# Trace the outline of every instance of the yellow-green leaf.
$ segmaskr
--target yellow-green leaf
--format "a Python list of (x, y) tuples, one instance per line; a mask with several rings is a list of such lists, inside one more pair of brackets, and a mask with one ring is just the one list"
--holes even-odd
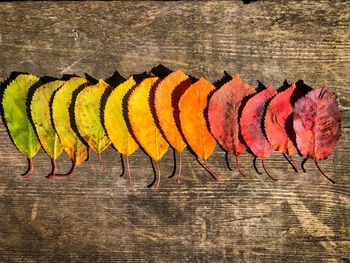
[(86, 146), (80, 139), (73, 129), (72, 124), (70, 120), (70, 116), (69, 109), (72, 99), (73, 94), (78, 88), (87, 83), (86, 79), (79, 77), (73, 77), (66, 82), (55, 94), (53, 98), (52, 105), (52, 113), (54, 125), (62, 145), (64, 148), (67, 154), (76, 166), (80, 164), (86, 160), (88, 155), (88, 150)]
[(85, 87), (77, 96), (74, 107), (74, 115), (77, 127), (80, 134), (83, 138), (88, 144), (92, 150), (99, 154), (107, 148), (111, 143), (106, 134), (101, 122), (100, 115), (100, 104), (101, 98), (103, 94), (109, 85), (104, 81), (100, 80), (97, 84), (90, 86)]
[(32, 159), (40, 149), (40, 144), (35, 132), (34, 128), (27, 114), (27, 105), (26, 105), (29, 89), (40, 80), (35, 76), (27, 74), (20, 74), (7, 86), (4, 92), (2, 103), (5, 120), (12, 140), (19, 151), (25, 155), (28, 159)]
[(104, 125), (108, 136), (115, 148), (122, 154), (128, 157), (138, 149), (138, 145), (133, 138), (129, 131), (123, 115), (123, 99), (130, 89), (136, 85), (136, 83), (133, 77), (130, 78), (115, 88), (111, 93), (107, 99), (105, 106), (104, 113)]
[(62, 146), (60, 142), (51, 120), (50, 110), (50, 106), (51, 98), (55, 91), (59, 89), (64, 83), (64, 81), (56, 80), (45, 84), (36, 89), (31, 101), (31, 114), (39, 140), (45, 152), (49, 155), (51, 159), (56, 160), (62, 152)]

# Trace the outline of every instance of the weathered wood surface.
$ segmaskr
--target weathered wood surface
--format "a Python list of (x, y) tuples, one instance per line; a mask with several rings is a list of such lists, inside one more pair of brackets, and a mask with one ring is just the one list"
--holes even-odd
[[(35, 175), (28, 181), (18, 175), (26, 169), (26, 161), (10, 141), (2, 123), (0, 129), (0, 261), (20, 262), (39, 261), (178, 261), (198, 261), (211, 262), (230, 261), (349, 262), (350, 254), (350, 133), (350, 1), (269, 1), (265, 0), (245, 5), (240, 1), (182, 2), (162, 2), (52, 3), (0, 3), (0, 78), (6, 78), (11, 71), (28, 71), (38, 75), (59, 76), (63, 73), (90, 74), (98, 78), (109, 76), (116, 70), (126, 77), (130, 74), (140, 72), (162, 63), (173, 69), (180, 68), (195, 76), (205, 75), (211, 82), (220, 78), (225, 70), (232, 74), (239, 73), (244, 80), (255, 85), (257, 79), (278, 87), (285, 78), (290, 82), (302, 79), (313, 87), (326, 83), (336, 94), (341, 105), (342, 127), (341, 141), (333, 155), (320, 165), (337, 182), (334, 186), (319, 175), (312, 162), (307, 162), (307, 174), (295, 174), (284, 158), (276, 153), (265, 162), (271, 173), (280, 180), (273, 182), (263, 175), (256, 174), (252, 166), (252, 157), (246, 154), (242, 157), (242, 165), (248, 176), (240, 177), (236, 171), (230, 172), (225, 167), (223, 152), (218, 149), (208, 161), (224, 179), (218, 183), (212, 180), (188, 152), (184, 158), (183, 181), (179, 183), (165, 177), (172, 171), (172, 155), (169, 151), (161, 162), (163, 177), (159, 193), (153, 194), (146, 187), (153, 177), (148, 158), (140, 151), (130, 159), (134, 181), (130, 184), (118, 175), (121, 169), (118, 154), (110, 147), (103, 155), (109, 172), (101, 173), (95, 154), (78, 169), (74, 177), (62, 180), (48, 180), (43, 177), (50, 172), (49, 159), (42, 150), (35, 158)], [(59, 169), (65, 171), (71, 163), (63, 154), (59, 161)]]

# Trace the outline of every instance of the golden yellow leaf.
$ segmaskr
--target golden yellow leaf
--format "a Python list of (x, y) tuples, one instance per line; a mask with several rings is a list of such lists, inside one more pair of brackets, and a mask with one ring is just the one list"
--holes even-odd
[(127, 157), (134, 153), (138, 149), (138, 145), (133, 138), (128, 129), (127, 124), (124, 118), (123, 107), (123, 100), (125, 96), (131, 88), (135, 86), (136, 83), (133, 77), (130, 78), (115, 88), (111, 93), (107, 99), (105, 106), (104, 113), (104, 125), (108, 136), (114, 146), (119, 152)]
[(150, 77), (143, 80), (140, 84), (135, 87), (130, 96), (128, 102), (128, 117), (132, 130), (137, 140), (140, 145), (151, 158), (157, 161), (165, 154), (168, 148), (168, 144), (161, 134), (154, 121), (149, 101), (150, 92), (153, 85), (157, 83), (159, 79), (156, 77)]

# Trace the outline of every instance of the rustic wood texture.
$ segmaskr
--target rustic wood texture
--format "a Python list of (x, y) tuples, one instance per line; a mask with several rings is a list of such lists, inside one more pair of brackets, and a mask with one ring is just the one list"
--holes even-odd
[[(172, 154), (169, 150), (160, 163), (163, 176), (158, 193), (154, 194), (145, 186), (152, 181), (152, 172), (148, 157), (139, 151), (129, 159), (134, 179), (130, 185), (125, 178), (118, 177), (121, 169), (119, 156), (111, 147), (103, 153), (108, 172), (101, 172), (96, 155), (92, 154), (90, 160), (77, 169), (75, 176), (61, 180), (48, 180), (43, 177), (50, 172), (49, 159), (42, 149), (34, 159), (36, 174), (29, 180), (22, 179), (20, 175), (26, 168), (26, 161), (11, 142), (3, 125), (0, 125), (0, 262), (59, 261), (191, 261), (214, 262), (231, 261), (254, 262), (266, 261), (313, 262), (350, 262), (350, 73), (350, 1), (329, 0), (309, 1), (258, 1), (246, 4), (239, 0), (226, 2), (219, 1), (201, 2), (40, 2), (0, 3), (0, 78), (5, 78), (13, 71), (26, 71), (38, 75), (60, 76), (64, 73), (89, 74), (97, 78), (105, 78), (117, 70), (125, 77), (146, 70), (161, 63), (173, 69), (180, 68), (194, 76), (206, 76), (211, 82), (219, 79), (225, 70), (232, 74), (239, 73), (244, 81), (256, 86), (256, 80), (279, 87), (285, 78), (290, 82), (302, 79), (313, 87), (326, 83), (339, 99), (342, 121), (342, 138), (332, 157), (320, 164), (328, 175), (337, 182), (334, 186), (321, 176), (311, 161), (306, 164), (307, 174), (296, 174), (281, 155), (277, 153), (265, 160), (269, 170), (279, 181), (274, 183), (265, 175), (258, 175), (252, 165), (252, 157), (246, 153), (240, 161), (247, 177), (240, 177), (237, 171), (228, 171), (225, 165), (224, 154), (218, 147), (209, 162), (223, 178), (219, 183), (214, 181), (198, 164), (188, 151), (184, 155), (183, 178), (180, 184), (166, 177), (172, 172)], [(60, 172), (70, 168), (69, 159), (63, 154), (58, 161)]]

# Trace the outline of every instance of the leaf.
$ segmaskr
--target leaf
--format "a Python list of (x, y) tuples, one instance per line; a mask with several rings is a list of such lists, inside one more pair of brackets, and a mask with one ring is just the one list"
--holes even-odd
[[(297, 101), (294, 106), (293, 115), (293, 124), (296, 135), (297, 146), (301, 153), (304, 157), (314, 159), (318, 169), (317, 160), (323, 160), (329, 157), (339, 141), (341, 131), (340, 128), (340, 114), (337, 101), (330, 91), (328, 91), (327, 87), (321, 87), (311, 91)], [(330, 178), (329, 178), (320, 170), (322, 174), (334, 183)]]
[(130, 78), (115, 88), (107, 99), (104, 111), (104, 123), (107, 134), (112, 143), (117, 150), (122, 154), (128, 157), (132, 154), (138, 149), (138, 145), (133, 138), (128, 129), (127, 124), (124, 119), (123, 110), (123, 100), (126, 95), (136, 83), (133, 77)]
[(273, 87), (269, 85), (269, 87), (258, 93), (249, 99), (244, 107), (242, 111), (242, 115), (240, 121), (241, 132), (244, 139), (247, 145), (253, 153), (256, 156), (262, 159), (264, 159), (274, 152), (273, 148), (267, 140), (264, 135), (263, 130), (261, 125), (265, 107), (267, 101), (273, 97), (277, 93)]
[[(123, 102), (126, 95), (136, 84), (136, 82), (132, 76), (130, 78), (114, 88), (106, 100), (103, 113), (103, 117), (104, 127), (106, 131), (108, 137), (113, 145), (122, 155), (126, 156), (127, 169), (129, 182), (131, 180), (131, 173), (130, 173), (128, 157), (132, 154), (139, 148), (129, 131), (124, 116)], [(124, 172), (124, 167), (123, 158), (121, 155), (121, 160), (123, 171), (122, 176)]]
[(174, 109), (172, 103), (172, 94), (175, 89), (181, 82), (185, 81), (188, 77), (182, 70), (178, 70), (172, 73), (171, 73), (163, 80), (160, 83), (155, 90), (154, 103), (158, 121), (161, 128), (166, 138), (170, 145), (174, 148), (180, 153), (183, 151), (186, 146), (186, 144), (176, 126), (174, 114)]
[(31, 87), (38, 84), (39, 79), (35, 76), (27, 74), (19, 74), (4, 90), (2, 101), (3, 115), (9, 134), (13, 142), (19, 151), (27, 157), (29, 165), (29, 169), (24, 175), (31, 176), (33, 172), (33, 167), (32, 158), (36, 155), (40, 148), (40, 144), (35, 132), (34, 128), (28, 116), (27, 101)]
[(63, 149), (53, 125), (51, 120), (50, 109), (51, 98), (54, 92), (60, 88), (64, 83), (64, 81), (57, 80), (55, 81), (49, 82), (39, 87), (35, 92), (32, 98), (30, 107), (31, 111), (31, 115), (33, 120), (38, 137), (43, 148), (50, 158), (54, 160), (58, 158), (61, 153)]
[(306, 94), (311, 88), (305, 85), (301, 80), (296, 83), (294, 83), (289, 87), (283, 90), (276, 95), (268, 104), (265, 116), (264, 122), (265, 132), (269, 142), (274, 149), (279, 151), (283, 153), (285, 157), (290, 163), (298, 173), (298, 168), (291, 155), (297, 153), (295, 138), (295, 133), (293, 127), (293, 122), (292, 117), (293, 107), (295, 103), (298, 99)]
[(265, 132), (269, 142), (274, 149), (289, 155), (294, 154), (298, 151), (297, 150), (293, 142), (290, 137), (289, 139), (288, 130), (293, 127), (288, 127), (287, 119), (290, 118), (293, 110), (292, 100), (292, 96), (297, 97), (301, 97), (303, 94), (297, 87), (294, 82), (290, 87), (279, 93), (269, 102), (266, 112), (264, 122)]
[(296, 102), (293, 113), (294, 115), (294, 126), (298, 148), (305, 158), (311, 158), (317, 160), (323, 160), (328, 158), (331, 154), (339, 140), (340, 136), (340, 113), (338, 108), (338, 104), (332, 93), (328, 91), (327, 87), (321, 87), (310, 92)]
[[(224, 85), (211, 96), (208, 106), (208, 118), (211, 132), (216, 140), (225, 151), (236, 156), (237, 157), (244, 152), (246, 148), (239, 138), (239, 122), (238, 124), (239, 110), (243, 99), (249, 95), (254, 93), (255, 89), (247, 84), (243, 83), (238, 74), (235, 78)], [(237, 158), (237, 168), (239, 169)]]
[(243, 175), (239, 168), (238, 161), (238, 156), (243, 153), (246, 149), (245, 145), (241, 141), (239, 135), (239, 125), (238, 121), (239, 115), (239, 110), (243, 99), (249, 95), (254, 93), (255, 89), (247, 84), (243, 83), (238, 74), (235, 78), (224, 85), (214, 93), (209, 102), (208, 112), (208, 116), (211, 132), (222, 148), (229, 153), (236, 156), (237, 167), (240, 173)]
[(174, 170), (170, 178), (176, 173), (176, 158), (175, 151), (179, 152), (179, 168), (176, 181), (180, 180), (182, 157), (182, 153), (186, 146), (186, 144), (183, 139), (176, 125), (175, 114), (175, 109), (173, 105), (173, 98), (172, 98), (174, 91), (180, 84), (189, 79), (189, 78), (183, 71), (179, 70), (170, 73), (170, 71), (162, 70), (166, 72), (166, 76), (156, 87), (154, 91), (154, 109), (156, 113), (156, 120), (160, 127), (162, 133), (169, 144), (173, 147), (174, 155)]
[(264, 164), (263, 160), (273, 153), (274, 149), (265, 137), (262, 125), (262, 121), (266, 104), (268, 100), (272, 98), (277, 92), (271, 85), (265, 89), (257, 93), (250, 98), (247, 102), (243, 108), (241, 117), (240, 122), (241, 133), (245, 142), (249, 148), (255, 156), (261, 158), (263, 167), (265, 171), (270, 178), (274, 180), (267, 171)]
[[(160, 171), (158, 162), (166, 152), (169, 146), (167, 142), (163, 137), (155, 122), (150, 103), (150, 94), (153, 86), (159, 83), (159, 77), (150, 77), (143, 80), (143, 81), (132, 89), (127, 102), (127, 114), (129, 123), (133, 134), (139, 144), (142, 148), (151, 158), (152, 168), (153, 166), (152, 158), (156, 161), (156, 165), (158, 172), (158, 179), (154, 189), (156, 192), (160, 183)], [(155, 170), (154, 171), (154, 175), (156, 175)], [(152, 183), (149, 187), (153, 185)]]
[(207, 104), (209, 94), (216, 89), (213, 85), (203, 78), (202, 78), (190, 86), (184, 93), (180, 99), (179, 104), (181, 128), (183, 134), (187, 142), (198, 157), (205, 161), (206, 161), (213, 151), (216, 145), (216, 141), (211, 134), (207, 126), (205, 115), (205, 111)]
[(109, 86), (104, 80), (100, 80), (97, 84), (85, 87), (82, 91), (79, 92), (76, 98), (74, 106), (74, 116), (77, 127), (79, 133), (82, 137), (88, 144), (90, 148), (98, 154), (101, 164), (102, 168), (105, 169), (104, 165), (100, 157), (100, 153), (104, 151), (110, 144), (111, 142), (108, 138), (102, 125), (100, 117), (100, 103), (102, 95)]
[(72, 77), (53, 95), (51, 109), (54, 126), (62, 145), (70, 159), (72, 160), (74, 165), (71, 170), (68, 174), (71, 174), (76, 166), (79, 165), (87, 159), (88, 155), (88, 150), (86, 145), (81, 141), (79, 137), (76, 133), (73, 128), (70, 116), (69, 108), (72, 100), (73, 93), (75, 92), (85, 84), (88, 83), (86, 79), (79, 77)]
[(160, 78), (157, 77), (150, 77), (145, 79), (132, 90), (128, 102), (128, 112), (127, 114), (132, 131), (138, 143), (149, 156), (156, 161), (160, 160), (167, 150), (169, 146), (165, 139), (164, 139), (155, 123), (151, 110), (149, 99), (151, 89), (153, 85), (156, 85)]

